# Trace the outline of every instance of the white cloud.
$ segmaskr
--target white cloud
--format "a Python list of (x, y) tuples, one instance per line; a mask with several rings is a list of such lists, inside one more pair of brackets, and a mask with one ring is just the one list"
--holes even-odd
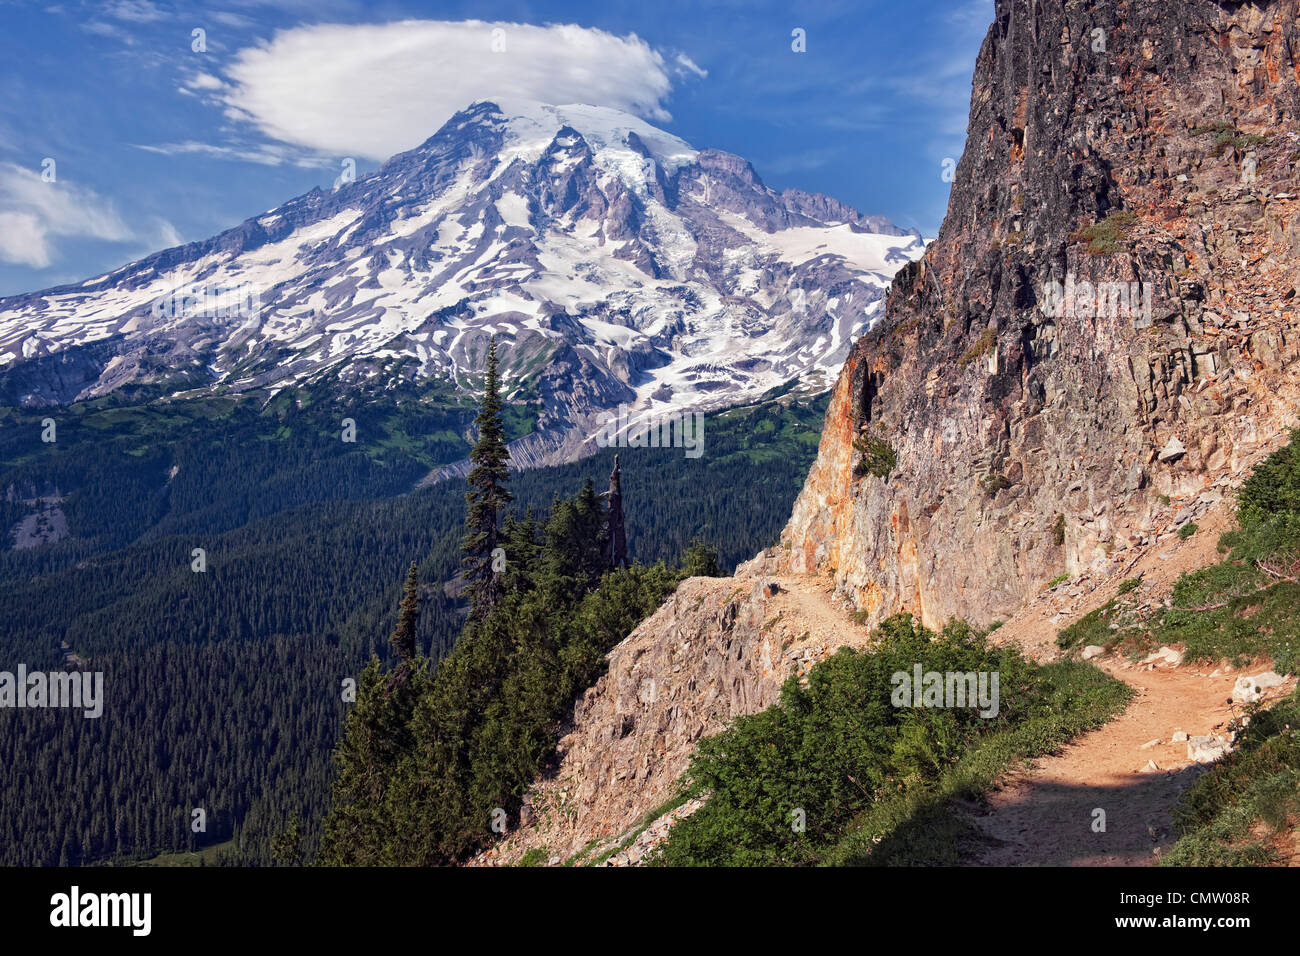
[(190, 78), (185, 85), (187, 89), (195, 91), (209, 91), (222, 89), (224, 85), (220, 79), (208, 73), (200, 72)]
[(538, 26), (503, 22), (410, 20), (379, 25), (313, 25), (278, 32), (270, 42), (240, 50), (224, 72), (225, 89), (213, 88), (211, 78), (197, 79), (186, 85), (224, 108), (225, 117), (248, 123), (270, 139), (327, 154), (383, 159), (425, 141), (455, 112), (478, 100), (535, 100), (554, 104), (585, 103), (625, 110), (649, 120), (669, 120), (665, 104), (677, 77), (706, 74), (688, 58), (679, 55), (670, 61), (635, 35), (619, 37), (601, 30), (569, 25)]
[(183, 238), (173, 224), (168, 220), (162, 217), (153, 217), (155, 229), (154, 234), (151, 238), (151, 245), (160, 248), (172, 248), (183, 244)]
[(8, 211), (0, 211), (0, 261), (43, 268), (52, 262), (45, 231), (39, 219), (31, 213)]
[(45, 183), (38, 172), (10, 163), (0, 163), (0, 260), (40, 268), (50, 266), (54, 260), (53, 237), (78, 237), (120, 242), (132, 239), (132, 234), (112, 205), (92, 190), (57, 181)]

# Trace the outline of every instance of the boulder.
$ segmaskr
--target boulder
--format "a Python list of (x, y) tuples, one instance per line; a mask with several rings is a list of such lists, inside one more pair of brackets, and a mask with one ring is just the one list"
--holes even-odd
[(1149, 655), (1143, 659), (1142, 664), (1163, 663), (1172, 666), (1178, 666), (1182, 661), (1183, 654), (1166, 646), (1162, 646), (1159, 650)]
[(1158, 455), (1158, 460), (1162, 462), (1171, 462), (1176, 461), (1186, 454), (1186, 447), (1176, 436), (1172, 436)]
[(1192, 736), (1188, 742), (1188, 759), (1194, 762), (1202, 764), (1214, 762), (1231, 752), (1231, 743), (1226, 737), (1209, 735)]
[(1232, 700), (1237, 703), (1248, 703), (1260, 700), (1267, 690), (1285, 684), (1285, 679), (1271, 670), (1254, 676), (1244, 676), (1237, 679), (1232, 692)]

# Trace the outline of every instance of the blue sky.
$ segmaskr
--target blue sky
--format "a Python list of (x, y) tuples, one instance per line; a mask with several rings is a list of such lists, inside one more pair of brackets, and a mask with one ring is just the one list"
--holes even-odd
[[(633, 111), (695, 145), (744, 155), (769, 185), (819, 191), (933, 236), (946, 210), (949, 186), (942, 178), (943, 160), (958, 157), (963, 147), (974, 59), (993, 15), (993, 0), (829, 0), (813, 4), (655, 0), (649, 3), (405, 2), (334, 0), (220, 0), (202, 3), (121, 0), (90, 3), (0, 0), (0, 296), (88, 278), (165, 247), (207, 237), (319, 185), (330, 186), (349, 157), (364, 174), (394, 151), (419, 144), (456, 109), (500, 91), (557, 102), (589, 101)], [(792, 51), (794, 30), (803, 30), (805, 53)]]

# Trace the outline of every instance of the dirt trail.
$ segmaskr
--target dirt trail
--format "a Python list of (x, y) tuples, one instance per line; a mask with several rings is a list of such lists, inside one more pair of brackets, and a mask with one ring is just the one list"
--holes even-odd
[[(970, 812), (986, 843), (966, 863), (978, 866), (1086, 865), (1105, 866), (1152, 866), (1177, 838), (1172, 831), (1172, 810), (1182, 792), (1208, 767), (1189, 760), (1187, 741), (1172, 739), (1179, 732), (1189, 736), (1227, 734), (1229, 722), (1241, 712), (1229, 702), (1236, 678), (1269, 669), (1271, 663), (1263, 660), (1235, 670), (1226, 664), (1137, 664), (1121, 656), (1098, 659), (1094, 663), (1135, 689), (1136, 695), (1123, 714), (1064, 748), (1060, 754), (1043, 758), (1012, 772), (983, 806)], [(1014, 643), (1043, 663), (1059, 658), (1056, 632), (1112, 598), (1123, 580), (1140, 576), (1142, 599), (1154, 606), (1164, 600), (1180, 574), (1218, 561), (1215, 544), (1232, 519), (1227, 504), (1201, 518), (1199, 533), (1186, 540), (1172, 535), (1103, 576), (1082, 576), (1040, 596), (993, 634), (997, 644)], [(839, 646), (868, 647), (868, 629), (852, 623), (848, 612), (835, 600), (830, 582), (816, 577), (782, 577), (774, 608), (785, 625), (802, 637), (795, 645), (811, 652), (800, 672)], [(1296, 684), (1294, 680), (1268, 693), (1269, 701), (1289, 694)]]
[[(1172, 742), (1173, 734), (1221, 734), (1239, 710), (1229, 703), (1235, 678), (1269, 669), (1267, 660), (1234, 670), (1226, 665), (1140, 666), (1118, 657), (1093, 662), (1138, 691), (1124, 714), (1066, 747), (1059, 755), (1043, 758), (1010, 776), (973, 820), (990, 844), (969, 861), (974, 865), (1069, 865), (1138, 866), (1154, 864), (1177, 837), (1172, 832), (1172, 810), (1180, 794), (1208, 767), (1190, 762), (1186, 742)], [(1216, 562), (1215, 542), (1232, 520), (1227, 501), (1200, 520), (1200, 530), (1186, 541), (1172, 535), (1103, 580), (1071, 581), (1031, 602), (994, 635), (999, 644), (1014, 642), (1039, 661), (1053, 660), (1058, 654), (1054, 641), (1057, 631), (1108, 601), (1126, 578), (1141, 577), (1142, 591), (1153, 604), (1165, 599), (1180, 574)], [(1294, 679), (1266, 696), (1271, 701), (1292, 692)], [(1104, 811), (1105, 829), (1094, 829), (1098, 809)]]
[[(1011, 773), (983, 806), (970, 812), (986, 843), (966, 862), (976, 866), (1041, 865), (1141, 866), (1154, 864), (1177, 838), (1172, 831), (1172, 810), (1180, 795), (1208, 768), (1189, 760), (1187, 741), (1171, 739), (1179, 732), (1190, 736), (1224, 734), (1241, 709), (1229, 703), (1235, 679), (1271, 668), (1266, 660), (1235, 670), (1225, 664), (1140, 665), (1121, 657), (1106, 657), (1093, 662), (1135, 689), (1136, 695), (1123, 714), (1064, 748), (1060, 754), (1042, 758)], [(1054, 641), (1059, 630), (1113, 598), (1124, 579), (1141, 578), (1140, 597), (1153, 609), (1165, 600), (1180, 574), (1219, 561), (1215, 543), (1232, 521), (1231, 504), (1225, 501), (1199, 520), (1199, 532), (1185, 540), (1171, 533), (1129, 560), (1120, 561), (1103, 574), (1085, 574), (1035, 598), (993, 635), (997, 644), (1014, 643), (1040, 662), (1055, 660), (1061, 655)], [(866, 646), (866, 629), (856, 626), (846, 629), (847, 612), (834, 600), (829, 583), (813, 578), (782, 578), (778, 605), (788, 625), (807, 630), (802, 644), (814, 646), (814, 660), (839, 645)], [(1294, 679), (1267, 694), (1269, 701), (1288, 695), (1296, 685)]]
[[(990, 795), (987, 812), (974, 820), (991, 845), (969, 862), (975, 865), (1154, 865), (1160, 852), (1172, 844), (1171, 811), (1176, 799), (1206, 768), (1188, 761), (1186, 742), (1170, 742), (1178, 730), (1191, 735), (1221, 733), (1235, 714), (1227, 702), (1239, 670), (1210, 678), (1203, 669), (1159, 667), (1155, 670), (1124, 669), (1125, 662), (1111, 659), (1099, 662), (1103, 669), (1134, 687), (1138, 694), (1121, 716), (1067, 746), (1061, 754), (1044, 758), (1010, 776), (1001, 790)], [(1104, 831), (1094, 829), (1098, 810), (1104, 811)], [(1146, 770), (1151, 761), (1160, 769)]]

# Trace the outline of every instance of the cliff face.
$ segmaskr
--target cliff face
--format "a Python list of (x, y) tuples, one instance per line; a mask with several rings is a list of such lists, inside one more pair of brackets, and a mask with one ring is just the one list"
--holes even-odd
[[(1027, 645), (1049, 646), (1055, 629), (1100, 604), (1124, 576), (1164, 567), (1178, 525), (1209, 513), (1222, 524), (1232, 490), (1300, 417), (1300, 33), (1297, 0), (1249, 3), (1182, 0), (1059, 2), (1002, 0), (975, 69), (968, 140), (939, 239), (890, 288), (884, 321), (854, 345), (834, 389), (817, 459), (779, 544), (741, 568), (735, 580), (693, 581), (609, 655), (609, 672), (580, 702), (560, 748), (558, 769), (534, 788), (535, 818), (488, 855), (487, 862), (518, 859), (528, 848), (546, 848), (562, 859), (591, 845), (611, 848), (669, 794), (699, 737), (772, 703), (782, 680), (842, 644), (862, 643), (867, 623), (907, 609), (935, 627), (958, 615), (982, 624), (1003, 617)], [(1067, 596), (1042, 607), (1043, 585), (1063, 573), (1075, 578)], [(637, 695), (648, 679), (660, 690), (649, 702)], [(862, 447), (878, 453), (861, 468)]]
[[(840, 594), (876, 619), (908, 609), (933, 626), (959, 614), (984, 623), (1010, 614), (1057, 574), (1096, 570), (1209, 505), (1295, 422), (1300, 270), (1300, 123), (1300, 34), (1295, 0), (1249, 3), (1184, 0), (1068, 4), (999, 0), (996, 18), (977, 60), (967, 141), (940, 236), (922, 260), (901, 272), (889, 294), (886, 320), (856, 343), (838, 381), (815, 465), (779, 546), (758, 559), (757, 570), (833, 574)], [(854, 442), (869, 434), (891, 446), (898, 461), (886, 479), (862, 471)]]

